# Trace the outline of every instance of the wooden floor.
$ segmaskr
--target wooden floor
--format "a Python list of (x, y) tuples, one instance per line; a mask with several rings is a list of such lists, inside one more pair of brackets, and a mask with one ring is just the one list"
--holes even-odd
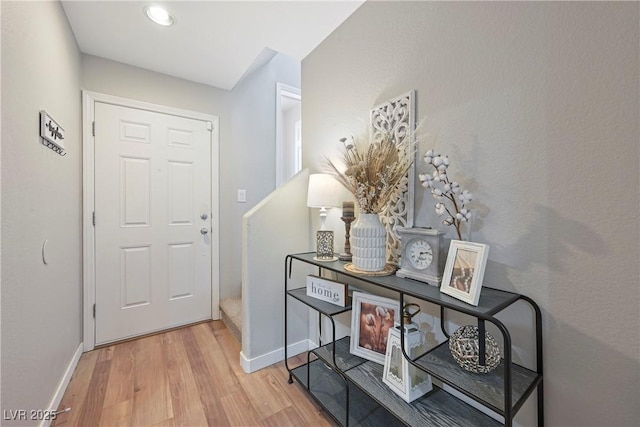
[(70, 411), (59, 415), (51, 426), (106, 426), (306, 426), (335, 426), (333, 422), (309, 397), (297, 383), (287, 384), (288, 375), (283, 362), (250, 374), (245, 374), (239, 363), (240, 344), (221, 321), (212, 321), (99, 349), (83, 354), (58, 409), (70, 407)]

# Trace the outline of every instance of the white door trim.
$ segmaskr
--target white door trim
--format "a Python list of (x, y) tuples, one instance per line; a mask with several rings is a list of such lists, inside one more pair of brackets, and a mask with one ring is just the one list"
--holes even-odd
[(295, 99), (301, 100), (301, 89), (278, 82), (276, 84), (276, 166), (276, 188), (280, 186), (284, 181), (283, 170), (283, 159), (284, 153), (282, 129), (282, 106), (281, 97), (284, 96)]
[(219, 319), (219, 235), (219, 178), (218, 174), (219, 166), (219, 117), (202, 113), (159, 105), (83, 90), (82, 93), (83, 111), (83, 227), (83, 333), (84, 351), (94, 350), (95, 342), (95, 320), (93, 316), (93, 308), (95, 301), (95, 232), (93, 225), (93, 213), (95, 209), (94, 148), (93, 123), (95, 115), (94, 106), (95, 102), (99, 102), (200, 120), (208, 121), (212, 123), (211, 142), (211, 203), (212, 209), (211, 218), (212, 234), (211, 232), (212, 270), (211, 278), (212, 318)]

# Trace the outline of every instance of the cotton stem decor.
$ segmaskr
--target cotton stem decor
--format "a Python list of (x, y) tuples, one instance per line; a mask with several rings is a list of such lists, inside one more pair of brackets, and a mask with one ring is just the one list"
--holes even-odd
[(433, 150), (428, 150), (424, 156), (424, 161), (435, 169), (429, 174), (419, 174), (419, 178), (423, 187), (428, 188), (433, 196), (437, 201), (435, 208), (436, 213), (440, 216), (446, 216), (442, 223), (448, 226), (454, 226), (459, 240), (462, 240), (461, 230), (462, 224), (469, 221), (472, 217), (472, 212), (466, 207), (468, 203), (472, 201), (473, 197), (469, 191), (463, 190), (459, 183), (451, 180), (447, 172), (450, 164), (448, 156), (440, 154)]

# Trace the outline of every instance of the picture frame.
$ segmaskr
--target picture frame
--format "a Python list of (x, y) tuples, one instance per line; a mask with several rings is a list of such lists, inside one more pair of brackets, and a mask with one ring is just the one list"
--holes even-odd
[(395, 323), (399, 321), (400, 306), (399, 301), (371, 294), (354, 291), (352, 298), (352, 307), (350, 353), (384, 366), (388, 334), (388, 330), (393, 328)]
[(485, 268), (488, 257), (489, 246), (485, 244), (455, 240), (451, 240), (444, 271), (443, 277), (440, 288), (441, 292), (472, 305), (477, 306), (479, 301)]

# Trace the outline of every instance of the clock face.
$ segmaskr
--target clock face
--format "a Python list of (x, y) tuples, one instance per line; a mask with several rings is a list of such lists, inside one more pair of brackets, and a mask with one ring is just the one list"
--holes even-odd
[(406, 249), (406, 255), (411, 265), (415, 268), (419, 270), (425, 269), (430, 266), (433, 260), (433, 251), (431, 245), (423, 239), (416, 239), (409, 243)]

